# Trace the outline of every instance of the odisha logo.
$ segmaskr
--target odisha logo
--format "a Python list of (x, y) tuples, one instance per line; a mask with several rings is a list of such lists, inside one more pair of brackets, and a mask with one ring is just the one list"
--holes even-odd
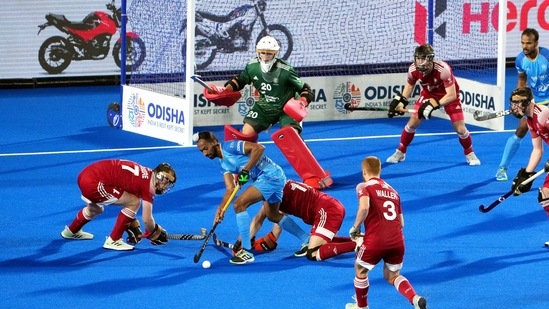
[(259, 93), (251, 86), (244, 88), (242, 97), (238, 102), (238, 111), (241, 116), (246, 116), (248, 112), (252, 108), (255, 103), (255, 102), (259, 97)]
[(334, 92), (334, 96), (335, 106), (336, 110), (342, 113), (349, 113), (344, 107), (345, 104), (349, 103), (353, 108), (359, 105), (361, 101), (361, 93), (359, 88), (350, 82), (345, 82), (347, 83), (342, 83), (337, 86)]
[(129, 122), (135, 127), (140, 127), (143, 123), (145, 119), (145, 104), (143, 100), (139, 95), (134, 93), (130, 97), (126, 105), (129, 115)]

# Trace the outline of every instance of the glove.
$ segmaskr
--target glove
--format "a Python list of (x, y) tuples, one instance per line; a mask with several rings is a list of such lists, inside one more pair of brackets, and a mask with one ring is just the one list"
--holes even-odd
[(518, 172), (516, 176), (513, 180), (512, 187), (514, 197), (515, 196), (517, 196), (527, 192), (531, 189), (532, 183), (532, 182), (529, 183), (521, 186), (521, 183), (535, 174), (535, 172), (526, 172), (525, 168), (521, 168)]
[(211, 85), (208, 85), (211, 90), (210, 93), (214, 94), (218, 94), (226, 91), (226, 88), (222, 86), (220, 86), (213, 84), (209, 84)]
[(163, 229), (160, 225), (156, 224), (155, 223), (155, 227), (152, 232), (146, 231), (143, 235), (143, 237), (148, 238), (153, 245), (163, 245), (168, 242), (168, 236), (167, 231)]
[[(423, 101), (418, 111), (418, 118), (421, 119), (430, 119), (432, 112), (440, 108), (440, 106), (437, 100), (433, 98), (431, 98)], [(436, 104), (436, 107), (433, 102), (433, 100)]]
[(259, 251), (272, 251), (276, 249), (277, 247), (277, 240), (273, 233), (269, 232), (268, 234), (258, 239), (254, 242), (253, 243), (253, 249)]
[(406, 113), (396, 111), (396, 109), (404, 108), (409, 104), (408, 100), (399, 93), (398, 94), (394, 96), (392, 101), (389, 106), (388, 115), (389, 118), (392, 118), (397, 115), (403, 115)]
[(134, 245), (138, 244), (142, 239), (142, 232), (140, 228), (140, 224), (139, 220), (135, 219), (133, 219), (133, 220), (129, 225), (129, 227), (125, 230), (128, 235), (127, 239), (126, 237), (126, 242), (129, 244)]
[(359, 225), (358, 227), (352, 226), (350, 230), (349, 229), (349, 234), (352, 239), (353, 239), (357, 237), (361, 236), (360, 233), (360, 227)]
[(249, 172), (250, 171), (246, 170), (243, 169), (239, 174), (237, 179), (240, 186), (242, 186), (246, 184), (249, 180), (250, 179)]
[(304, 108), (308, 106), (308, 102), (307, 101), (304, 97), (300, 97), (299, 99), (292, 98), (284, 105), (283, 109), (284, 113), (285, 113), (293, 119), (298, 122), (301, 122), (305, 117), (308, 113), (308, 109)]

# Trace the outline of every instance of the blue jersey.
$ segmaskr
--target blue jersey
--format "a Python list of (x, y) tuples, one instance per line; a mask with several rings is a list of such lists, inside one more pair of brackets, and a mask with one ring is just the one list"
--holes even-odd
[[(229, 172), (233, 174), (239, 174), (242, 170), (249, 160), (249, 155), (244, 152), (244, 141), (238, 140), (233, 140), (231, 141), (221, 143), (221, 147), (223, 156), (223, 159), (219, 159), (221, 165), (222, 173)], [(281, 168), (269, 158), (265, 155), (262, 156), (254, 167), (250, 171), (249, 169), (250, 178), (255, 181), (260, 175), (265, 174), (278, 173)]]
[(536, 102), (540, 102), (549, 100), (549, 49), (543, 47), (539, 47), (539, 54), (533, 61), (525, 56), (524, 52), (521, 52), (516, 58), (515, 65), (519, 74), (524, 73), (527, 77), (527, 86), (531, 88)]

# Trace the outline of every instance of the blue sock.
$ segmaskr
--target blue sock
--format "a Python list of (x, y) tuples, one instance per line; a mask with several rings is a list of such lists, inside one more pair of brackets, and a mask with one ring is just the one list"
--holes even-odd
[(287, 231), (301, 240), (302, 244), (307, 244), (309, 240), (309, 235), (298, 225), (288, 216), (284, 216), (278, 223), (279, 225), (282, 229)]
[(250, 232), (250, 222), (251, 224), (249, 213), (246, 211), (239, 213), (236, 214), (236, 220), (238, 228), (239, 233), (242, 239), (242, 247), (247, 250), (250, 250), (251, 241)]
[(500, 164), (500, 167), (507, 169), (511, 160), (519, 149), (522, 138), (520, 138), (514, 134), (507, 140), (504, 150)]

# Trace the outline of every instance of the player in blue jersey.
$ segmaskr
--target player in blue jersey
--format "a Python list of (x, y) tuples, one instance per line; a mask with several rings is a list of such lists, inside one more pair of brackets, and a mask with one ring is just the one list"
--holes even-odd
[(238, 175), (237, 182), (243, 187), (250, 179), (253, 183), (245, 189), (236, 199), (233, 206), (235, 211), (238, 230), (242, 240), (243, 247), (229, 261), (234, 264), (244, 264), (254, 261), (254, 255), (250, 252), (251, 246), (250, 226), (251, 220), (247, 208), (256, 203), (262, 201), (268, 205), (267, 218), (271, 221), (277, 223), (284, 229), (300, 239), (304, 245), (308, 242), (308, 234), (304, 231), (288, 216), (283, 216), (279, 211), (279, 205), (282, 200), (283, 190), (286, 181), (286, 177), (282, 169), (264, 154), (265, 147), (260, 144), (247, 141), (235, 140), (220, 142), (213, 132), (206, 131), (194, 134), (193, 139), (201, 153), (212, 160), (218, 157), (226, 188), (226, 192), (216, 211), (215, 222), (222, 220), (224, 216), (222, 209), (236, 186), (234, 175)]
[[(539, 34), (537, 30), (532, 28), (527, 28), (522, 32), (521, 39), (522, 52), (517, 55), (515, 63), (518, 74), (517, 88), (524, 87), (530, 87), (533, 93), (535, 102), (541, 103), (549, 100), (549, 49), (539, 46)], [(508, 180), (507, 171), (511, 160), (518, 150), (521, 142), (528, 131), (527, 122), (524, 116), (520, 121), (514, 135), (509, 138), (505, 146), (501, 161), (496, 174), (496, 180), (500, 181), (504, 181)]]

